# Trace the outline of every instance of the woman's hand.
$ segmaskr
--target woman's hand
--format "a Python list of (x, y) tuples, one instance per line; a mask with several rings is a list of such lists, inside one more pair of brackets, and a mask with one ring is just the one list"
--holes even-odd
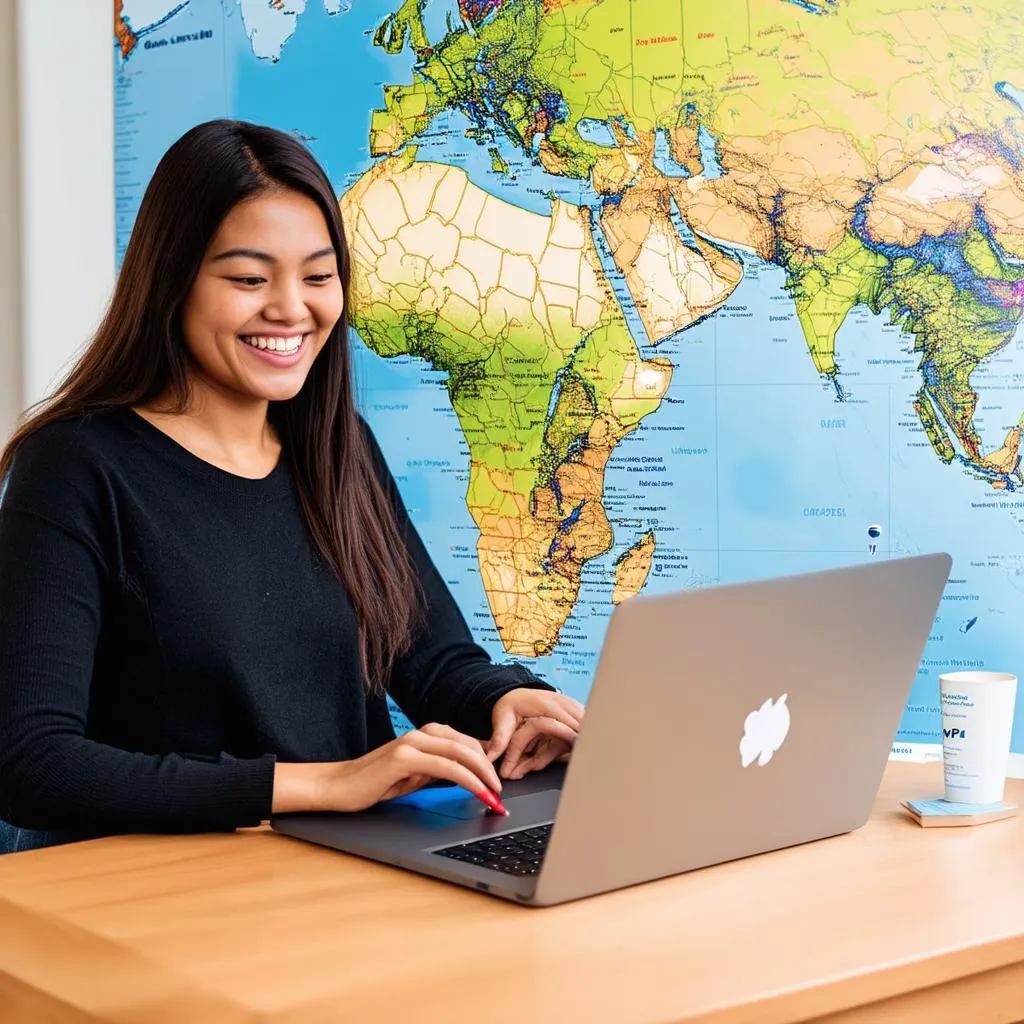
[(501, 783), (480, 742), (445, 725), (429, 724), (413, 730), (359, 758), (344, 762), (309, 764), (279, 764), (275, 766), (273, 814), (294, 811), (360, 811), (381, 801), (408, 794), (435, 779), (442, 779), (462, 787), (475, 795), (501, 792)]
[(519, 779), (529, 772), (542, 769), (557, 759), (567, 759), (576, 739), (584, 712), (583, 705), (569, 697), (549, 691), (525, 688), (519, 688), (509, 692), (499, 699), (492, 711), (492, 735), (486, 749), (487, 757), (493, 762), (504, 755), (499, 773), (502, 778)]

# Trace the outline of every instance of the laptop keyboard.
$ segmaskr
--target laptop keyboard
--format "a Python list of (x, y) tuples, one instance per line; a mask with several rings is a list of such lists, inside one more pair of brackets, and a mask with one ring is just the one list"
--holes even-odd
[(516, 876), (532, 876), (538, 873), (552, 829), (552, 824), (546, 824), (493, 837), (489, 837), (433, 851), (442, 856)]

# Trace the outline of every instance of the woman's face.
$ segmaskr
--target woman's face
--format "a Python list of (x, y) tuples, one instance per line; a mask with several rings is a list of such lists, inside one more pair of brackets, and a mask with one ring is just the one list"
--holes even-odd
[(299, 392), (312, 365), (342, 313), (345, 302), (335, 253), (325, 219), (316, 203), (300, 193), (282, 190), (264, 193), (240, 203), (230, 211), (211, 242), (182, 310), (183, 337), (203, 379), (217, 389), (238, 397), (274, 401), (289, 400)]

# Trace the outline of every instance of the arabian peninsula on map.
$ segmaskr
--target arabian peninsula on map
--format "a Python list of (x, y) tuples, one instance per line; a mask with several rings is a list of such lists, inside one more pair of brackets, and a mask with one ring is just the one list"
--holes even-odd
[[(158, 156), (191, 124), (232, 115), (290, 130), (309, 144), (335, 185), (353, 254), (352, 317), (360, 405), (380, 440), (414, 519), (477, 637), (496, 658), (519, 660), (583, 700), (610, 613), (633, 596), (945, 549), (955, 562), (893, 754), (916, 756), (938, 743), (938, 673), (977, 666), (1016, 672), (1024, 604), (1024, 482), (1020, 452), (1024, 395), (1024, 15), (1015, 0), (939, 4), (926, 0), (678, 0), (115, 0), (117, 227), (120, 253)], [(1024, 706), (1019, 707), (1012, 749), (1024, 754)], [(723, 624), (722, 651), (740, 641)]]

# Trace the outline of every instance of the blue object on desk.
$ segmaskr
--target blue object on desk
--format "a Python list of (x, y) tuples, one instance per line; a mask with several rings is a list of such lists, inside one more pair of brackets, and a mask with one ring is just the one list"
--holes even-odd
[(387, 803), (391, 805), (402, 805), (433, 809), (439, 804), (472, 797), (471, 793), (463, 788), (452, 784), (436, 786), (431, 786), (417, 790), (405, 795), (391, 799)]
[(907, 805), (919, 814), (933, 816), (952, 816), (976, 814), (985, 814), (1006, 809), (1012, 809), (1016, 806), (1003, 801), (985, 804), (960, 803), (948, 801), (942, 798), (928, 800), (906, 800)]
[(485, 804), (464, 788), (450, 784), (441, 786), (424, 788), (403, 796), (391, 799), (377, 806), (387, 811), (391, 809), (411, 808), (422, 811), (429, 811), (438, 822), (443, 818), (467, 821), (483, 817), (490, 813)]

